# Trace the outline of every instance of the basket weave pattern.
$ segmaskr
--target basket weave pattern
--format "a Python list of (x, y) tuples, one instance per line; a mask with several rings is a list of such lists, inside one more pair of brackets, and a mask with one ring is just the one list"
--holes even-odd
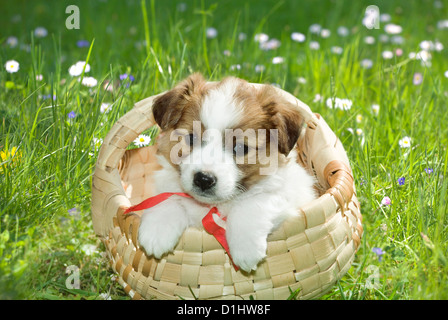
[(159, 168), (155, 158), (156, 146), (127, 150), (127, 146), (142, 132), (155, 124), (151, 109), (154, 96), (138, 102), (131, 111), (119, 119), (105, 138), (99, 154), (92, 183), (92, 218), (95, 231), (105, 245), (113, 269), (118, 275), (118, 281), (133, 299), (250, 299), (287, 299), (296, 289), (300, 290), (296, 298), (303, 299), (316, 298), (328, 291), (349, 269), (359, 246), (363, 230), (359, 203), (356, 197), (351, 169), (343, 146), (321, 116), (312, 113), (310, 108), (285, 91), (279, 91), (298, 106), (298, 110), (304, 115), (307, 126), (297, 143), (300, 164), (316, 177), (318, 183), (316, 187), (321, 195), (318, 199), (297, 210), (297, 216), (290, 218), (268, 237), (267, 256), (254, 272), (250, 274), (235, 270), (225, 251), (214, 237), (203, 230), (190, 228), (185, 231), (173, 253), (168, 254), (159, 260), (149, 257), (139, 248), (137, 237), (141, 212), (123, 215), (126, 208), (154, 195), (152, 172)]

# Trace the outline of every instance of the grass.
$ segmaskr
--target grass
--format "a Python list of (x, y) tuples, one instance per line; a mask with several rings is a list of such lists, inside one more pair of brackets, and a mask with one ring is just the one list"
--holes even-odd
[[(274, 83), (294, 94), (323, 116), (341, 140), (351, 161), (363, 216), (364, 234), (361, 247), (350, 270), (323, 299), (448, 299), (447, 224), (448, 115), (446, 111), (448, 80), (444, 74), (448, 68), (447, 49), (431, 52), (431, 66), (423, 66), (419, 60), (408, 59), (409, 53), (420, 51), (419, 44), (424, 40), (448, 42), (448, 30), (437, 28), (437, 22), (446, 18), (447, 5), (439, 1), (300, 1), (188, 1), (186, 7), (178, 1), (131, 1), (112, 3), (105, 1), (77, 1), (80, 11), (80, 30), (70, 30), (65, 27), (67, 1), (20, 1), (1, 2), (0, 37), (0, 149), (2, 153), (0, 171), (0, 299), (128, 299), (123, 290), (115, 283), (101, 244), (94, 234), (90, 216), (90, 184), (99, 145), (114, 122), (131, 109), (135, 102), (169, 88), (193, 71), (199, 71), (213, 81), (232, 74), (254, 82)], [(402, 26), (402, 44), (379, 41), (387, 22), (381, 22), (381, 28), (369, 30), (361, 24), (366, 6), (376, 4), (382, 13), (390, 14), (392, 23)], [(80, 77), (94, 77), (99, 83), (93, 87), (86, 87), (68, 72), (69, 67), (80, 60), (88, 61), (92, 68)], [(252, 39), (261, 31), (282, 42), (279, 48), (265, 51)], [(348, 98), (354, 103), (349, 110), (331, 109), (326, 106), (326, 99), (331, 97)], [(316, 23), (331, 31), (331, 37), (325, 38), (309, 33), (309, 26)], [(21, 64), (18, 73), (8, 73), (4, 67), (6, 61), (14, 59)], [(403, 55), (387, 59), (381, 57), (384, 50), (403, 50)], [(291, 41), (291, 32), (303, 32), (308, 39), (303, 43)], [(411, 137), (410, 148), (401, 148), (398, 142), (406, 136)], [(48, 30), (46, 37), (39, 37), (33, 32), (40, 25)], [(342, 38), (337, 32), (339, 26), (349, 27), (350, 35)], [(211, 39), (206, 36), (207, 27), (215, 27), (219, 35)], [(320, 50), (310, 50), (309, 42), (319, 41)], [(340, 55), (331, 52), (332, 45), (344, 48)], [(77, 48), (78, 40), (87, 40), (90, 46)], [(375, 44), (365, 44), (365, 36), (375, 37)], [(272, 64), (273, 57), (284, 57), (284, 63)], [(101, 112), (100, 107), (104, 103), (110, 104), (109, 112)], [(372, 68), (363, 67), (363, 59), (371, 59)], [(414, 74), (421, 74), (421, 84), (414, 84)], [(391, 205), (380, 205), (385, 196), (391, 199)], [(17, 45), (10, 45), (9, 36), (17, 37)], [(348, 128), (363, 130), (360, 135), (351, 133)], [(119, 78), (126, 73), (132, 75), (135, 80)], [(74, 284), (75, 275), (79, 275), (79, 289)], [(380, 106), (377, 113), (371, 108), (375, 103)], [(246, 40), (240, 40), (240, 33), (246, 33)], [(316, 102), (316, 93), (325, 98)], [(402, 186), (398, 178), (406, 178)]]

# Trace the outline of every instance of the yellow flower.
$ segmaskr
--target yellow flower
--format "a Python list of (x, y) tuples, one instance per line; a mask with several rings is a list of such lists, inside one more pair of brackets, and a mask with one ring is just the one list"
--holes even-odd
[[(7, 161), (12, 159), (14, 163), (21, 155), (19, 151), (18, 153), (17, 147), (13, 147), (11, 150), (11, 151), (6, 150), (4, 151), (0, 151), (0, 157), (2, 162)], [(0, 172), (4, 171), (3, 170), (1, 166), (0, 168)]]

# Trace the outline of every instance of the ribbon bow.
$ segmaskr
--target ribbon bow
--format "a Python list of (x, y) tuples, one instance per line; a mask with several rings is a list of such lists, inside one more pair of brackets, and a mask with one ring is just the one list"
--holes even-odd
[[(226, 221), (226, 218), (221, 218), (221, 215), (216, 207), (212, 207), (207, 214), (202, 220), (203, 227), (207, 232), (215, 237), (215, 238), (221, 245), (227, 253), (234, 266), (236, 271), (240, 268), (234, 264), (229, 251), (229, 247), (226, 239), (225, 232), (225, 228), (216, 223), (214, 215), (219, 219)], [(165, 192), (149, 198), (136, 205), (130, 207), (123, 213), (126, 214), (132, 212), (150, 208), (166, 200), (172, 196), (176, 195), (188, 198), (194, 198), (188, 194), (184, 193), (177, 193)]]

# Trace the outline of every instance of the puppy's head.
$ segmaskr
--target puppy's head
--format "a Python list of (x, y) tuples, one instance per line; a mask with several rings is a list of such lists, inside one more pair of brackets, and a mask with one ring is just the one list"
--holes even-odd
[(207, 83), (200, 74), (193, 74), (171, 90), (156, 99), (153, 104), (153, 112), (155, 120), (162, 130), (163, 134), (159, 140), (159, 151), (173, 166), (179, 173), (183, 189), (199, 201), (210, 204), (214, 204), (226, 201), (249, 189), (264, 177), (268, 172), (272, 173), (279, 166), (284, 165), (286, 157), (294, 146), (299, 136), (303, 123), (303, 118), (293, 105), (277, 93), (275, 88), (268, 85), (256, 88), (245, 81), (237, 78), (229, 77), (218, 83)]

